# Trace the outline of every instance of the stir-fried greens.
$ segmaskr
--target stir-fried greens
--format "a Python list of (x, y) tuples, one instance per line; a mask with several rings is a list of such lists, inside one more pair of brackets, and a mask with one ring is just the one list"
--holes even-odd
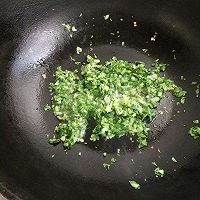
[(147, 140), (149, 128), (147, 128), (147, 123), (152, 121), (156, 114), (155, 110), (160, 100), (164, 98), (167, 92), (171, 92), (175, 96), (180, 98), (185, 96), (186, 92), (176, 85), (173, 81), (160, 76), (159, 73), (165, 71), (166, 65), (159, 63), (159, 60), (155, 60), (152, 64), (152, 69), (146, 67), (143, 62), (137, 62), (131, 63), (114, 57), (108, 61), (102, 64), (96, 56), (93, 57), (88, 55), (86, 63), (81, 67), (81, 77), (77, 70), (73, 71), (63, 70), (59, 66), (55, 73), (55, 82), (50, 84), (49, 90), (52, 96), (52, 103), (51, 107), (55, 116), (61, 121), (55, 129), (56, 135), (50, 139), (50, 143), (54, 144), (62, 142), (65, 148), (69, 148), (77, 142), (84, 142), (85, 131), (88, 125), (88, 118), (94, 118), (96, 125), (90, 138), (91, 141), (103, 139), (107, 140), (116, 137), (120, 138), (125, 135), (132, 136), (136, 134), (139, 148), (143, 147), (147, 145)]

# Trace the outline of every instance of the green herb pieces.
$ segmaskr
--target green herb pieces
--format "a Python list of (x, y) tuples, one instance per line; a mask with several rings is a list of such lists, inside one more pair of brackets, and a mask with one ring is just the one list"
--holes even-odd
[[(76, 32), (77, 30), (75, 26), (70, 27), (72, 26), (69, 24), (62, 24), (62, 25), (65, 29), (69, 31)], [(71, 34), (70, 33), (70, 35), (71, 35)]]
[(186, 99), (185, 95), (184, 97), (181, 98), (181, 104), (184, 104)]
[(110, 170), (111, 165), (106, 163), (103, 163), (103, 167), (108, 171)]
[(146, 53), (148, 52), (148, 49), (142, 49), (143, 52)]
[(193, 127), (191, 128), (190, 128), (189, 132), (190, 136), (194, 138), (195, 139), (199, 138), (200, 136), (200, 127)]
[(47, 104), (44, 106), (44, 110), (47, 111), (51, 109), (51, 106)]
[(198, 83), (196, 82), (191, 82), (192, 85), (196, 85)]
[(121, 150), (119, 149), (117, 149), (117, 155), (120, 156), (120, 154)]
[(199, 124), (199, 120), (194, 120), (193, 123), (195, 124)]
[(106, 20), (108, 20), (110, 16), (111, 15), (105, 15), (104, 18)]
[(164, 170), (159, 168), (158, 166), (154, 171), (154, 172), (157, 178), (158, 177), (163, 177), (164, 175)]
[(77, 54), (78, 54), (82, 53), (82, 48), (81, 47), (77, 47), (76, 50)]
[(165, 71), (166, 67), (166, 64), (159, 63), (159, 59), (157, 59), (152, 63), (152, 67), (155, 67), (156, 68), (156, 72), (161, 72)]
[(118, 161), (114, 158), (111, 158), (111, 164), (117, 163), (115, 162)]
[(151, 41), (156, 41), (157, 35), (159, 33), (155, 32), (154, 36), (151, 37)]
[(109, 171), (111, 166), (114, 165), (117, 161), (115, 158), (111, 158), (111, 163), (110, 164), (106, 163), (103, 164), (103, 167), (108, 171)]
[[(88, 118), (94, 118), (96, 125), (90, 138), (91, 141), (96, 141), (101, 139), (108, 140), (115, 137), (119, 138), (125, 135), (130, 136), (136, 135), (139, 148), (147, 146), (147, 141), (149, 129), (146, 124), (150, 122), (157, 116), (155, 110), (158, 106), (158, 102), (164, 98), (167, 92), (171, 92), (175, 96), (180, 98), (185, 96), (186, 92), (179, 87), (175, 85), (173, 81), (159, 75), (166, 69), (166, 64), (159, 63), (159, 60), (154, 61), (152, 65), (154, 69), (148, 69), (143, 62), (130, 63), (124, 60), (120, 60), (115, 57), (104, 63), (100, 63), (100, 60), (95, 56), (93, 57), (88, 55), (86, 63), (80, 68), (80, 74), (76, 69), (75, 71), (63, 70), (59, 66), (54, 75), (55, 79), (55, 83), (50, 83), (49, 90), (52, 96), (52, 110), (54, 114), (61, 122), (55, 128), (56, 135), (50, 141), (51, 144), (63, 143), (64, 148), (69, 148), (76, 143), (80, 142), (84, 142), (85, 131), (88, 125)], [(81, 53), (82, 49), (77, 46), (77, 53)]]
[(130, 180), (129, 183), (133, 189), (134, 188), (136, 190), (140, 189), (140, 185), (135, 181), (134, 180)]
[(70, 24), (62, 24), (62, 25), (66, 30), (70, 31), (71, 29), (71, 28)]
[(154, 162), (152, 162), (152, 166), (153, 165), (157, 167), (157, 164)]
[(72, 26), (72, 31), (74, 32), (78, 31), (77, 30), (75, 26)]
[(196, 88), (195, 92), (197, 99), (199, 97), (200, 91), (200, 85), (197, 85)]
[(177, 160), (173, 157), (172, 156), (172, 161), (176, 163), (177, 163)]
[(107, 155), (106, 151), (105, 153), (104, 151), (103, 156), (106, 157)]

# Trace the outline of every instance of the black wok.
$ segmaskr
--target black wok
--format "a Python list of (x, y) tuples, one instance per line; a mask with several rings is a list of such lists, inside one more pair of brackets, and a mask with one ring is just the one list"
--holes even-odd
[[(101, 200), (119, 200), (123, 199), (140, 200), (200, 200), (200, 146), (198, 140), (194, 140), (188, 135), (188, 131), (194, 119), (200, 119), (200, 99), (195, 97), (193, 81), (200, 81), (200, 0), (117, 0), (113, 1), (105, 0), (100, 1), (96, 0), (1, 0), (0, 5), (0, 192), (10, 199), (37, 200), (88, 200), (92, 199)], [(158, 116), (155, 122), (158, 128), (153, 128), (149, 140), (149, 146), (141, 150), (126, 137), (116, 140), (94, 143), (88, 142), (92, 127), (88, 128), (86, 139), (89, 145), (77, 144), (65, 154), (62, 145), (52, 146), (48, 144), (48, 135), (52, 135), (55, 126), (58, 122), (51, 112), (44, 112), (43, 105), (51, 101), (47, 86), (53, 79), (52, 75), (56, 66), (60, 65), (71, 70), (74, 66), (69, 57), (76, 54), (76, 47), (81, 46), (86, 53), (89, 49), (91, 44), (95, 53), (104, 61), (113, 56), (131, 61), (141, 60), (149, 64), (156, 58), (169, 65), (165, 75), (173, 80), (188, 92), (186, 104), (182, 106), (170, 103), (173, 97), (169, 94), (162, 103), (168, 107), (170, 112)], [(165, 178), (157, 179), (153, 173), (154, 167), (151, 162), (155, 162), (165, 170)], [(72, 38), (62, 27), (61, 23), (69, 23), (74, 24), (78, 31), (74, 33)], [(102, 163), (109, 161), (112, 156), (117, 158), (117, 164), (108, 172), (102, 167)], [(141, 185), (141, 191), (132, 190), (127, 181), (131, 179), (137, 180)], [(149, 41), (156, 31), (158, 35), (155, 42)], [(113, 20), (104, 21), (103, 16), (109, 14)], [(109, 33), (120, 31), (119, 38)], [(142, 52), (143, 47), (149, 49), (149, 55)], [(117, 157), (117, 148), (121, 148), (121, 156)], [(171, 157), (176, 157), (178, 163), (172, 162)], [(103, 152), (107, 152), (107, 157), (103, 158)], [(181, 80), (180, 76), (184, 76), (187, 80)], [(120, 46), (123, 40), (126, 47)], [(43, 79), (42, 74), (46, 74), (47, 78)], [(135, 21), (138, 26), (133, 26)], [(82, 155), (78, 156), (79, 151)]]

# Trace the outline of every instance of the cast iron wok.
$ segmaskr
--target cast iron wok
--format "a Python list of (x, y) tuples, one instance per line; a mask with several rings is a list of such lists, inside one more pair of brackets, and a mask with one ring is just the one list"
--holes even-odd
[[(200, 118), (200, 99), (195, 97), (195, 85), (190, 85), (192, 81), (200, 81), (200, 0), (117, 0), (113, 1), (105, 0), (100, 1), (96, 0), (1, 0), (0, 5), (0, 190), (8, 199), (37, 200), (88, 200), (92, 199), (103, 200), (119, 200), (123, 199), (140, 200), (200, 200), (200, 149), (199, 140), (192, 139), (188, 134), (188, 129), (193, 126), (192, 120)], [(86, 138), (88, 145), (78, 144), (65, 153), (62, 145), (52, 146), (48, 143), (48, 135), (52, 135), (55, 126), (58, 122), (51, 112), (44, 112), (43, 106), (51, 101), (47, 86), (53, 79), (52, 74), (57, 66), (61, 65), (66, 69), (75, 69), (69, 57), (75, 55), (77, 46), (81, 46), (86, 54), (92, 46), (94, 52), (104, 61), (113, 56), (131, 61), (140, 60), (145, 61), (148, 65), (156, 58), (169, 65), (165, 75), (188, 92), (186, 103), (182, 106), (170, 102), (174, 98), (169, 94), (161, 103), (169, 109), (169, 113), (157, 116), (153, 123), (156, 127), (150, 133), (149, 146), (141, 150), (137, 149), (137, 142), (132, 143), (126, 136), (120, 139), (103, 142), (91, 143), (88, 139), (92, 129), (92, 124), (88, 127)], [(153, 171), (155, 167), (151, 162), (155, 162), (165, 170), (165, 178), (156, 178)], [(72, 23), (77, 29), (72, 38), (63, 28), (62, 23)], [(117, 162), (108, 173), (101, 164), (109, 161), (113, 157), (117, 157)], [(128, 184), (129, 179), (133, 179), (140, 183), (141, 191), (134, 191)], [(113, 20), (104, 21), (103, 16), (109, 14)], [(158, 34), (155, 42), (150, 40), (156, 31)], [(147, 55), (142, 52), (143, 48), (149, 48)], [(117, 148), (121, 148), (121, 156), (117, 156)], [(171, 157), (175, 157), (178, 163), (172, 162)], [(103, 152), (107, 152), (107, 157), (103, 158)], [(184, 76), (187, 80), (181, 80), (180, 76)], [(120, 46), (123, 40), (126, 47)], [(83, 55), (76, 58), (84, 60)], [(42, 74), (46, 74), (47, 78), (43, 79)], [(120, 37), (116, 37), (119, 30)], [(135, 21), (138, 26), (133, 26)], [(110, 32), (115, 33), (114, 37)], [(82, 155), (78, 156), (80, 151)]]

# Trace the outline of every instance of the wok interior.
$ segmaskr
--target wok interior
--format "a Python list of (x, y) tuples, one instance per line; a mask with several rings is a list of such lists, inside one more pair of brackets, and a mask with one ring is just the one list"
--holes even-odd
[[(179, 198), (188, 199), (200, 197), (199, 190), (199, 144), (188, 136), (188, 130), (192, 125), (193, 120), (200, 117), (199, 112), (200, 108), (199, 99), (195, 98), (194, 88), (191, 84), (192, 81), (199, 81), (200, 67), (199, 35), (200, 31), (198, 8), (199, 4), (197, 1), (185, 1), (180, 4), (178, 0), (165, 2), (155, 1), (117, 1), (113, 2), (101, 1), (73, 2), (60, 0), (58, 1), (37, 1), (10, 3), (3, 0), (0, 17), (1, 28), (0, 35), (1, 52), (0, 57), (1, 70), (0, 75), (1, 80), (0, 89), (0, 122), (1, 128), (0, 153), (1, 157), (0, 164), (1, 191), (15, 199), (19, 196), (23, 199), (60, 199), (120, 199), (124, 197), (128, 199), (175, 199)], [(49, 82), (54, 80), (52, 75), (56, 67), (60, 65), (65, 69), (75, 70), (75, 65), (69, 60), (71, 56), (81, 61), (85, 60), (85, 55), (76, 56), (76, 46), (81, 47), (86, 55), (91, 52), (90, 47), (103, 62), (114, 56), (129, 61), (142, 60), (149, 66), (152, 61), (158, 58), (169, 65), (165, 75), (188, 92), (187, 100), (184, 106), (178, 106), (170, 103), (173, 97), (169, 94), (161, 103), (169, 108), (170, 112), (158, 116), (154, 122), (158, 127), (150, 132), (149, 146), (142, 150), (138, 150), (136, 142), (132, 143), (127, 137), (104, 142), (91, 143), (88, 138), (93, 127), (92, 121), (87, 129), (86, 140), (89, 145), (78, 144), (65, 154), (61, 145), (53, 146), (49, 145), (47, 135), (52, 135), (55, 127), (58, 122), (51, 112), (44, 112), (43, 106), (50, 101), (48, 86)], [(152, 162), (156, 162), (166, 170), (166, 178), (157, 181), (154, 175)], [(109, 173), (101, 165), (117, 155), (117, 148), (121, 148), (121, 156), (117, 158), (117, 163)], [(128, 181), (132, 178), (137, 179), (142, 186), (141, 192), (134, 193), (128, 185)], [(63, 29), (62, 23), (69, 23), (75, 26), (78, 31), (73, 33), (72, 39), (68, 32)], [(156, 31), (158, 35), (155, 42), (149, 41)], [(112, 20), (105, 21), (103, 16), (109, 14)], [(171, 157), (175, 157), (178, 161), (177, 165), (171, 162)], [(143, 47), (149, 49), (149, 55), (142, 52)], [(107, 152), (108, 156), (104, 159), (103, 152)], [(43, 79), (42, 74), (47, 74), (47, 79)], [(186, 81), (181, 80), (181, 76), (186, 77)], [(83, 156), (77, 156), (80, 151)], [(121, 46), (122, 41), (126, 47)], [(138, 26), (133, 26), (136, 21)], [(169, 121), (173, 118), (173, 122)]]

